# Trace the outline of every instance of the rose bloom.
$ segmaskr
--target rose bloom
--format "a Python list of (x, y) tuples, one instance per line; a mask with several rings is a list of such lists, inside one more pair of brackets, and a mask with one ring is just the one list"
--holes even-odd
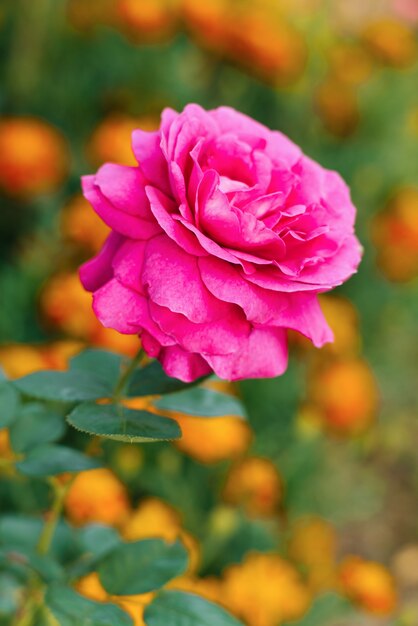
[(127, 334), (140, 334), (145, 353), (160, 360), (167, 374), (189, 382), (213, 371), (221, 378), (229, 380), (282, 375), (287, 366), (287, 329), (297, 330), (319, 347), (333, 338), (319, 305), (317, 295), (340, 284), (356, 271), (362, 251), (354, 232), (355, 208), (351, 202), (348, 189), (338, 174), (324, 169), (303, 154), (288, 138), (225, 106), (208, 112), (196, 105), (190, 105), (180, 114), (166, 108), (158, 132), (133, 131), (132, 144), (138, 167), (104, 164), (95, 175), (83, 177), (84, 195), (112, 230), (100, 254), (81, 268), (81, 279), (86, 289), (94, 292), (94, 311), (103, 325)]

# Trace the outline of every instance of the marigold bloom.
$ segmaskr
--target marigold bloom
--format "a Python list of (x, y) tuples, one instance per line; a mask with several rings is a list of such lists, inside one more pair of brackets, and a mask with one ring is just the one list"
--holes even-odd
[(341, 41), (332, 47), (329, 53), (330, 69), (333, 76), (339, 82), (355, 86), (364, 83), (370, 78), (373, 68), (373, 61), (369, 52), (363, 46), (356, 42)]
[(384, 210), (376, 214), (372, 224), (372, 239), (378, 251), (377, 262), (379, 267), (388, 279), (397, 282), (406, 282), (418, 276), (418, 188), (411, 187), (402, 189), (395, 194), (388, 203)]
[(43, 369), (53, 369), (62, 370), (66, 368), (69, 359), (80, 351), (84, 345), (79, 342), (73, 341), (59, 341), (51, 343), (35, 345), (25, 344), (16, 344), (4, 345), (0, 347), (0, 366), (9, 378), (18, 378)]
[(95, 213), (91, 211), (91, 207), (81, 194), (76, 194), (65, 206), (61, 214), (61, 229), (63, 237), (83, 247), (92, 252), (97, 252), (103, 244), (110, 231), (103, 221), (99, 219)]
[(410, 66), (417, 59), (418, 48), (414, 31), (404, 23), (390, 18), (384, 18), (368, 25), (363, 34), (363, 39), (373, 53), (379, 60), (388, 65), (401, 68)]
[(145, 607), (151, 602), (155, 594), (153, 593), (148, 593), (130, 596), (113, 596), (107, 593), (101, 584), (97, 573), (93, 572), (78, 580), (76, 584), (76, 589), (79, 593), (92, 600), (103, 602), (111, 602), (117, 604), (129, 614), (132, 618), (135, 626), (146, 626), (143, 620), (143, 615)]
[(136, 129), (141, 128), (145, 130), (151, 131), (158, 127), (158, 118), (157, 120), (150, 116), (135, 117), (122, 113), (113, 113), (104, 119), (98, 126), (93, 133), (89, 141), (87, 148), (87, 154), (89, 159), (93, 165), (98, 166), (105, 162), (114, 162), (123, 165), (135, 165), (136, 161), (131, 146), (131, 138), (132, 134)]
[(379, 397), (376, 381), (370, 368), (366, 362), (360, 359), (349, 358), (333, 360), (320, 365), (310, 378), (309, 385), (308, 400), (321, 416), (324, 426), (333, 432), (344, 435), (358, 434), (366, 429), (374, 420), (378, 409)]
[(226, 502), (237, 505), (241, 505), (247, 513), (252, 516), (270, 516), (276, 511), (281, 500), (283, 489), (282, 480), (275, 466), (269, 459), (258, 457), (248, 457), (238, 462), (230, 468), (223, 491), (223, 496)]
[(352, 134), (356, 130), (359, 120), (359, 115), (358, 100), (355, 92), (350, 86), (335, 79), (329, 79), (316, 90), (315, 101), (316, 109), (325, 127), (329, 132), (338, 137), (346, 137)]
[(92, 522), (99, 522), (115, 526), (119, 526), (124, 523), (130, 512), (130, 505), (128, 495), (125, 487), (111, 471), (105, 468), (100, 468), (94, 470), (79, 472), (71, 486), (65, 501), (65, 513), (74, 525), (82, 525)]
[(177, 16), (173, 0), (142, 0), (139, 2), (136, 0), (116, 0), (116, 4), (117, 22), (121, 29), (134, 41), (139, 41), (152, 42), (165, 40), (174, 34), (177, 24)]
[(323, 351), (342, 356), (346, 356), (355, 355), (359, 353), (361, 342), (359, 330), (359, 323), (358, 312), (352, 303), (347, 299), (341, 296), (327, 295), (320, 297), (320, 302), (323, 313), (334, 334), (334, 343), (324, 345)]
[(123, 335), (111, 329), (104, 328), (96, 318), (91, 309), (91, 300), (82, 287), (76, 272), (64, 272), (55, 275), (48, 280), (41, 293), (40, 300), (41, 309), (46, 321), (53, 327), (70, 336), (87, 342), (93, 345), (129, 355), (135, 354), (139, 346), (138, 338), (134, 336)]
[(199, 578), (188, 575), (183, 575), (168, 583), (167, 588), (196, 594), (204, 598), (209, 601), (219, 604), (223, 604), (222, 600), (223, 592), (222, 581), (215, 577), (211, 577)]
[(310, 602), (310, 595), (308, 589), (303, 583), (296, 569), (289, 563), (277, 555), (267, 554), (249, 553), (242, 564), (229, 566), (225, 571), (222, 596), (224, 604), (234, 613), (250, 626), (276, 626), (281, 623), (300, 618), (306, 611)]
[(68, 166), (68, 152), (66, 142), (56, 129), (40, 119), (20, 117), (18, 118), (6, 118), (0, 119), (0, 187), (7, 193), (13, 196), (30, 197), (54, 191), (62, 182), (67, 172)]
[[(14, 455), (10, 443), (9, 430), (6, 428), (2, 428), (0, 431), (0, 459), (11, 459)], [(0, 410), (1, 413), (1, 407)]]
[(288, 545), (288, 554), (290, 558), (303, 568), (306, 573), (309, 586), (314, 593), (334, 588), (336, 581), (336, 533), (334, 527), (322, 518), (313, 517), (300, 520), (293, 527)]
[(394, 610), (397, 603), (397, 594), (393, 578), (389, 571), (380, 563), (365, 560), (357, 556), (349, 556), (341, 563), (339, 571), (339, 580), (342, 591), (352, 600), (361, 606), (366, 611), (378, 615), (390, 615)]
[(175, 418), (182, 430), (182, 438), (175, 443), (176, 447), (186, 454), (203, 463), (215, 463), (223, 460), (235, 458), (245, 452), (249, 446), (252, 438), (252, 433), (247, 423), (238, 418), (230, 416), (215, 418), (202, 418), (176, 414)]

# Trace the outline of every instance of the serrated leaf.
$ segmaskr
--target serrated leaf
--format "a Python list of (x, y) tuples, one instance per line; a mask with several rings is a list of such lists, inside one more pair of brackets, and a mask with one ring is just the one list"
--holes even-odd
[(169, 418), (162, 417), (145, 411), (129, 409), (121, 405), (109, 404), (83, 403), (76, 407), (67, 417), (67, 422), (77, 429), (87, 433), (120, 441), (137, 442), (148, 442), (178, 439), (181, 435), (181, 431), (176, 421)]
[(198, 387), (196, 388), (188, 389), (177, 393), (164, 396), (156, 402), (156, 406), (161, 409), (169, 411), (188, 415), (204, 417), (209, 417), (234, 416), (244, 418), (246, 417), (245, 411), (241, 402), (236, 398), (232, 396), (209, 389)]
[(98, 570), (100, 580), (107, 592), (116, 595), (132, 595), (146, 593), (160, 588), (170, 580), (185, 572), (188, 564), (188, 554), (183, 544), (179, 541), (170, 544), (160, 539), (147, 539), (141, 541), (121, 544), (109, 553), (99, 565)]
[(112, 389), (110, 385), (94, 375), (82, 370), (71, 370), (66, 372), (56, 371), (39, 371), (19, 379), (13, 381), (14, 385), (25, 395), (39, 399), (49, 400), (63, 402), (76, 402), (100, 399), (110, 397), (112, 393)]
[(227, 612), (221, 607), (194, 594), (177, 591), (164, 591), (159, 593), (152, 603), (145, 608), (144, 619), (146, 626), (239, 626), (243, 626), (241, 622)]
[(71, 448), (58, 445), (46, 444), (30, 451), (23, 461), (16, 463), (16, 468), (22, 473), (30, 476), (39, 477), (51, 476), (67, 472), (77, 472), (84, 471), (100, 467), (100, 462), (85, 455), (77, 450)]
[(61, 626), (133, 626), (133, 622), (131, 618), (127, 613), (117, 606), (111, 603), (97, 602), (88, 599), (82, 596), (73, 590), (60, 584), (53, 584), (48, 588), (45, 598), (46, 604)]
[(9, 382), (1, 381), (0, 384), (0, 428), (4, 428), (10, 425), (15, 417), (18, 410), (19, 402), (19, 396), (15, 388)]
[(63, 416), (49, 409), (44, 405), (40, 403), (29, 403), (21, 407), (17, 417), (10, 427), (10, 437), (12, 446), (15, 451), (19, 453), (25, 452), (34, 447), (60, 439), (66, 430), (66, 423)]
[(74, 356), (69, 362), (70, 370), (84, 371), (97, 377), (108, 383), (113, 390), (116, 385), (120, 375), (123, 358), (119, 355), (105, 350), (90, 348)]
[(136, 397), (152, 395), (160, 395), (177, 392), (199, 384), (208, 377), (203, 377), (191, 383), (185, 383), (175, 378), (169, 377), (162, 368), (161, 364), (157, 361), (153, 361), (142, 369), (137, 369), (133, 374), (128, 389), (128, 395), (131, 397)]

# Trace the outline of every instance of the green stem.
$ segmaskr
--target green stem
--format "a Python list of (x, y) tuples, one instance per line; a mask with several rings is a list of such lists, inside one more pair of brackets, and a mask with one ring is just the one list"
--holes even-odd
[(60, 484), (55, 480), (52, 482), (54, 490), (54, 499), (50, 515), (44, 526), (38, 542), (37, 549), (38, 553), (42, 555), (46, 555), (50, 548), (56, 528), (60, 518), (64, 505), (65, 499), (74, 479), (74, 477), (64, 485)]
[(142, 360), (145, 355), (142, 347), (132, 359), (129, 365), (126, 369), (122, 374), (119, 380), (114, 393), (114, 397), (115, 401), (119, 401), (131, 376), (135, 370)]

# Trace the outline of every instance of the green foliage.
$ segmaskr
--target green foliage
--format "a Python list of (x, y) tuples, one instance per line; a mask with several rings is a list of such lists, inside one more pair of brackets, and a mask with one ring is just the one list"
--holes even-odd
[(201, 378), (193, 383), (185, 383), (177, 379), (167, 376), (163, 370), (161, 364), (157, 361), (153, 361), (141, 370), (135, 371), (131, 379), (128, 390), (128, 395), (138, 397), (142, 396), (166, 394), (184, 390), (201, 383), (206, 377)]
[(18, 394), (11, 384), (0, 379), (0, 429), (10, 425), (16, 415), (18, 409), (19, 399)]
[(188, 554), (180, 540), (170, 544), (158, 539), (148, 539), (137, 542), (121, 544), (104, 557), (98, 569), (100, 579), (107, 592), (114, 595), (135, 595), (157, 590), (172, 579), (184, 573), (188, 563)]
[(164, 410), (202, 417), (219, 417), (229, 415), (245, 418), (245, 412), (242, 403), (237, 399), (229, 395), (201, 387), (197, 387), (164, 396), (155, 403), (157, 407)]
[(181, 434), (179, 426), (174, 420), (156, 415), (146, 411), (129, 409), (119, 404), (107, 404), (101, 405), (93, 403), (81, 403), (67, 417), (68, 423), (77, 429), (90, 434), (105, 437), (119, 441), (134, 442), (154, 442), (160, 440), (171, 440), (179, 438)]
[(17, 453), (24, 453), (41, 444), (53, 442), (60, 439), (65, 432), (66, 428), (65, 422), (62, 415), (49, 407), (40, 403), (27, 403), (22, 406), (15, 421), (11, 425), (9, 430), (12, 447)]
[(54, 476), (66, 472), (78, 472), (96, 468), (100, 466), (100, 462), (85, 455), (77, 450), (65, 446), (50, 444), (45, 444), (31, 450), (23, 460), (16, 463), (16, 468), (22, 473), (29, 476), (38, 477)]
[(165, 591), (158, 594), (156, 598), (145, 610), (144, 619), (147, 626), (242, 626), (241, 622), (229, 614), (221, 607), (200, 597), (193, 594), (177, 591)]
[(120, 355), (104, 350), (91, 348), (83, 351), (78, 354), (70, 360), (70, 369), (84, 372), (88, 375), (93, 374), (107, 383), (112, 390), (116, 387), (121, 371), (122, 365), (124, 360)]
[(81, 370), (75, 369), (66, 372), (54, 371), (42, 371), (33, 373), (14, 381), (14, 384), (20, 392), (27, 396), (38, 399), (69, 403), (99, 399), (109, 397), (112, 393), (112, 387), (94, 374)]
[(69, 588), (59, 584), (54, 584), (49, 587), (46, 594), (46, 604), (61, 626), (133, 626), (133, 621), (127, 613), (115, 605), (110, 603), (95, 602), (87, 599)]

